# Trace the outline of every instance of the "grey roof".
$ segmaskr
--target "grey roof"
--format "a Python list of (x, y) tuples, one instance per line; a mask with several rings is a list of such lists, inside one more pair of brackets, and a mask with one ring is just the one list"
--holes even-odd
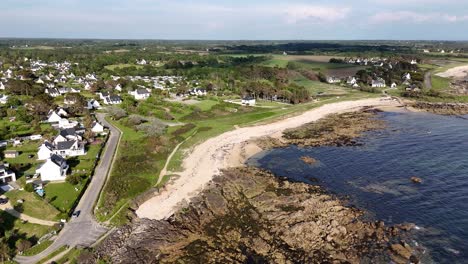
[(57, 150), (64, 150), (71, 149), (71, 148), (75, 143), (77, 141), (65, 141), (63, 142), (58, 142), (57, 145)]
[(149, 92), (145, 89), (138, 89), (136, 90), (137, 94), (149, 94)]
[(52, 156), (51, 154), (50, 160), (58, 166), (62, 167), (65, 166), (66, 166), (66, 160), (60, 156), (55, 154), (53, 154)]
[(64, 129), (60, 131), (60, 135), (64, 137), (71, 136), (77, 136), (77, 132), (75, 128), (67, 128), (69, 129)]

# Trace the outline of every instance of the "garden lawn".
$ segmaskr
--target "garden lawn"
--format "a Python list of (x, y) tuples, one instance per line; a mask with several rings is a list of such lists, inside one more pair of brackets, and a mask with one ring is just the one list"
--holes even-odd
[(204, 100), (197, 104), (194, 105), (198, 107), (203, 111), (208, 111), (214, 106), (218, 104), (220, 102), (213, 100)]
[(4, 230), (9, 231), (17, 230), (19, 234), (25, 234), (29, 238), (34, 237), (37, 239), (52, 231), (52, 227), (35, 224), (29, 223), (23, 223), (23, 220), (16, 218), (13, 216), (2, 210), (0, 210), (0, 218), (2, 222), (0, 229)]
[(53, 206), (59, 210), (63, 213), (68, 213), (71, 209), (79, 195), (82, 188), (86, 180), (83, 180), (81, 184), (76, 186), (77, 189), (78, 187), (78, 191), (75, 190), (75, 186), (67, 182), (59, 183), (50, 183), (45, 186), (45, 192), (46, 198), (48, 198)]
[(23, 209), (23, 213), (29, 216), (45, 220), (55, 220), (58, 216), (60, 212), (37, 195), (36, 194), (18, 190), (12, 190), (5, 194), (10, 200), (10, 201), (13, 206), (18, 205), (17, 200), (21, 199), (25, 202), (21, 204)]

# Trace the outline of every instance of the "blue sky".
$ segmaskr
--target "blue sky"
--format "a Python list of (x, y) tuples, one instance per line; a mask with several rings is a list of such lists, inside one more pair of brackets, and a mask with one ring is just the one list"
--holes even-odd
[(0, 0), (0, 37), (94, 38), (157, 39), (279, 39), (316, 40), (346, 39), (468, 40), (468, 0), (322, 0), (318, 1), (294, 0), (283, 1), (271, 0), (239, 0), (235, 1), (213, 0), (190, 1), (185, 0), (25, 0)]

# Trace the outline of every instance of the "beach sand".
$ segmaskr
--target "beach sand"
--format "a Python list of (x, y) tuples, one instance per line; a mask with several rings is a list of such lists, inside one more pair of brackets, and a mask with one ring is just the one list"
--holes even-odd
[(260, 147), (249, 141), (256, 138), (267, 136), (280, 138), (285, 129), (298, 127), (306, 123), (312, 122), (331, 114), (355, 111), (367, 106), (379, 107), (400, 106), (397, 101), (377, 98), (354, 101), (350, 101), (328, 104), (315, 109), (310, 110), (302, 114), (269, 124), (240, 128), (230, 131), (208, 140), (194, 147), (184, 160), (183, 165), (183, 171), (178, 173), (179, 177), (172, 182), (163, 190), (157, 195), (142, 204), (136, 211), (137, 216), (141, 218), (146, 218), (159, 220), (169, 218), (183, 204), (187, 202), (199, 193), (208, 182), (224, 168), (243, 166), (244, 162), (250, 157), (262, 151)]
[(436, 74), (438, 76), (446, 78), (450, 78), (461, 79), (465, 78), (468, 74), (468, 65), (464, 65), (464, 66), (455, 67), (448, 70), (444, 72)]

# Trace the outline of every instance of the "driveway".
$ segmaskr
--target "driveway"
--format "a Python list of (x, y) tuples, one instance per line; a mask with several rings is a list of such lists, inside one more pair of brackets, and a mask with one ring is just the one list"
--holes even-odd
[(64, 245), (72, 246), (90, 246), (102, 236), (108, 229), (97, 222), (94, 217), (93, 212), (94, 207), (98, 199), (100, 193), (104, 185), (111, 166), (114, 154), (118, 146), (120, 135), (120, 131), (105, 120), (105, 114), (97, 113), (96, 116), (99, 122), (110, 129), (110, 135), (107, 143), (95, 172), (88, 187), (80, 201), (76, 209), (82, 212), (77, 218), (73, 218), (67, 223), (59, 234), (57, 238), (51, 246), (37, 255), (28, 257), (22, 256), (18, 256), (14, 259), (20, 263), (28, 264), (36, 263)]

